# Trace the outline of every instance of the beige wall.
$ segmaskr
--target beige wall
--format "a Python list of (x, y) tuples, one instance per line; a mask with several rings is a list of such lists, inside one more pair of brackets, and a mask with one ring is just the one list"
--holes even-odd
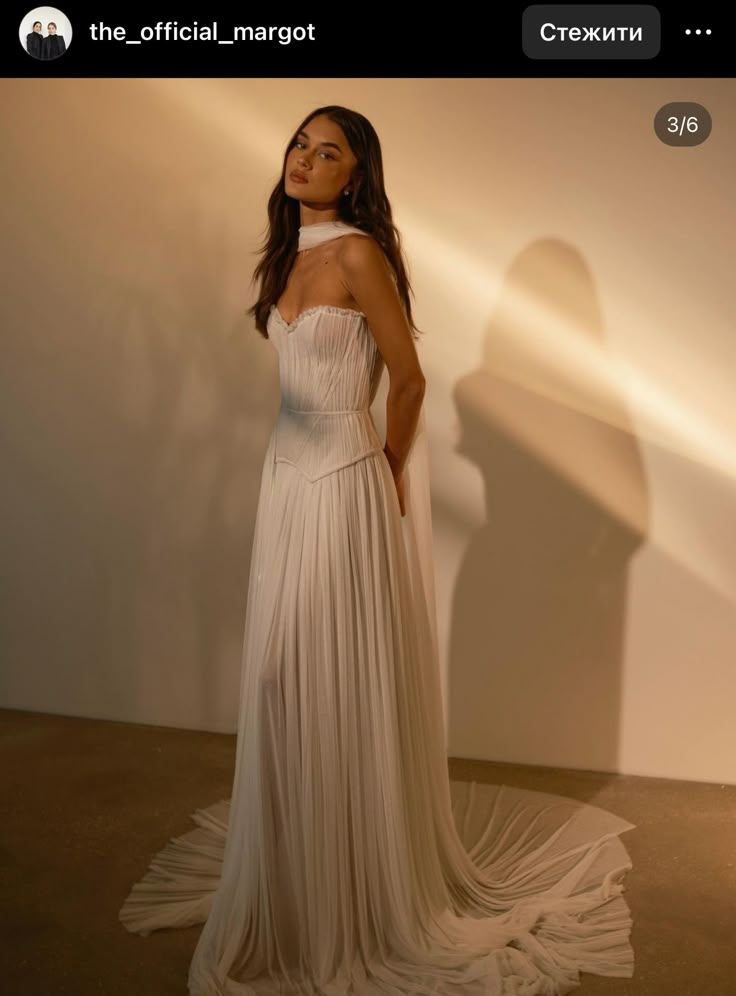
[[(736, 139), (729, 125), (736, 92), (734, 80), (4, 80), (3, 135), (10, 162), (5, 174), (3, 243), (2, 482), (1, 706), (161, 725), (234, 732), (248, 569), (261, 462), (278, 404), (277, 356), (241, 314), (252, 299), (249, 278), (265, 222), (265, 205), (289, 131), (312, 106), (340, 101), (370, 116), (383, 142), (389, 194), (412, 261), (432, 445), (436, 561), (450, 755), (736, 783), (736, 449), (733, 178), (736, 173)], [(653, 133), (657, 108), (672, 100), (698, 100), (714, 117), (710, 140), (691, 150), (666, 147)]]

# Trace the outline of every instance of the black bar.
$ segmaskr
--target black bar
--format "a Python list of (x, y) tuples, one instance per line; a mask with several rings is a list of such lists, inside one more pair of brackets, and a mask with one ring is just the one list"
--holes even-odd
[[(588, 46), (592, 57), (581, 57), (579, 46), (572, 58), (529, 58), (522, 44), (522, 19), (528, 4), (442, 5), (432, 17), (430, 4), (409, 15), (404, 7), (350, 6), (325, 13), (325, 4), (304, 4), (296, 10), (275, 4), (202, 3), (196, 7), (153, 3), (142, 12), (126, 4), (107, 3), (90, 6), (71, 3), (61, 6), (73, 29), (64, 55), (46, 62), (29, 56), (21, 38), (21, 24), (30, 7), (17, 8), (12, 16), (5, 9), (0, 51), (6, 77), (330, 77), (469, 78), (480, 77), (732, 77), (734, 60), (726, 31), (724, 9), (694, 3), (689, 13), (671, 5), (651, 9), (660, 10), (661, 36), (658, 53), (650, 58), (610, 58), (602, 46)], [(232, 40), (235, 27), (284, 28), (269, 40)], [(125, 31), (125, 38), (100, 40), (101, 26)], [(615, 18), (617, 6), (623, 23), (632, 5), (606, 5)], [(217, 41), (202, 38), (216, 23)], [(154, 32), (150, 40), (140, 39), (144, 27)], [(188, 28), (192, 33), (191, 41), (179, 38)], [(590, 11), (592, 5), (580, 5), (580, 11)]]

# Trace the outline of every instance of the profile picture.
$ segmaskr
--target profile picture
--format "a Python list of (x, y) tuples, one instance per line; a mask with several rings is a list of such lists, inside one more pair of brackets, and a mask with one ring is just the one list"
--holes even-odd
[(31, 57), (41, 61), (48, 61), (56, 59), (65, 54), (70, 44), (72, 35), (71, 24), (65, 14), (57, 8), (45, 6), (34, 8), (25, 15), (20, 26), (20, 42)]

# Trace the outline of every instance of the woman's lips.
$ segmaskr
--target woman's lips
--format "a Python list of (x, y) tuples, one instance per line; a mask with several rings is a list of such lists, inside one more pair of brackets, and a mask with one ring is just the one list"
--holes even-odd
[(298, 173), (292, 172), (289, 177), (295, 182), (300, 183), (304, 183), (308, 182), (305, 177)]

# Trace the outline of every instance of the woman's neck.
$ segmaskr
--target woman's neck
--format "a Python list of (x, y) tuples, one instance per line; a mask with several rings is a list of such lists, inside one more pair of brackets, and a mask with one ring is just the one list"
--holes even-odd
[(336, 210), (322, 211), (302, 207), (300, 213), (300, 227), (305, 227), (314, 224), (318, 224), (328, 222), (338, 222), (340, 219)]

